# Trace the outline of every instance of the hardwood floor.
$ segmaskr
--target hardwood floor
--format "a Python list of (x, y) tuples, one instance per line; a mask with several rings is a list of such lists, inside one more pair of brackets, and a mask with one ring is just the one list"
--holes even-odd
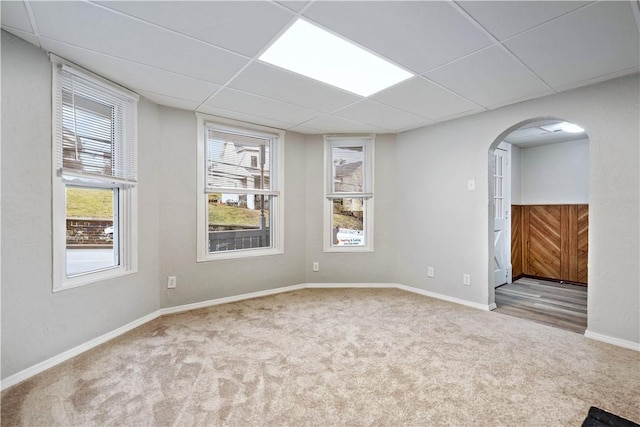
[(511, 284), (503, 285), (495, 289), (495, 300), (497, 307), (496, 312), (530, 320), (583, 334), (587, 325), (587, 287), (576, 285), (563, 284), (554, 282), (528, 278), (522, 278)]

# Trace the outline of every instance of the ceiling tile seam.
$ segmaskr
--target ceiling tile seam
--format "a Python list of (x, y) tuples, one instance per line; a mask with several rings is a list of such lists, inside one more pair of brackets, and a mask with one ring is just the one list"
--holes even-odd
[(275, 0), (268, 0), (269, 2), (270, 3), (282, 9), (299, 17), (303, 15), (301, 14), (308, 9), (314, 2), (314, 0), (312, 0), (306, 3), (306, 4), (301, 10), (297, 11), (294, 10), (289, 8)]
[[(214, 108), (232, 113), (236, 113), (253, 118), (260, 119), (272, 122), (278, 122), (284, 125), (288, 125), (290, 127), (295, 127), (307, 122), (307, 121), (315, 119), (316, 117), (311, 118), (300, 123), (296, 122), (292, 122), (284, 121), (263, 116), (259, 114), (249, 113), (246, 112), (224, 107), (219, 107), (212, 105), (201, 105), (196, 108), (195, 112), (202, 112), (206, 114), (212, 114), (200, 109), (203, 108), (209, 107)], [(249, 122), (256, 125), (261, 123), (257, 123)], [(239, 119), (233, 119), (231, 120), (236, 120), (245, 121)], [(222, 117), (227, 118), (231, 119), (230, 117)], [(285, 129), (289, 129), (286, 126)], [(269, 127), (274, 127), (273, 125)]]
[(472, 104), (477, 106), (484, 110), (488, 110), (487, 106), (482, 105), (475, 101), (468, 98), (454, 90), (447, 87), (423, 75), (419, 75), (418, 77), (439, 88), (449, 93), (467, 101)]
[(420, 119), (426, 119), (432, 121), (435, 119), (428, 117), (418, 114), (417, 113), (408, 111), (401, 108), (384, 103), (384, 102), (372, 99), (368, 99), (373, 103), (374, 103), (385, 106), (385, 107), (408, 114)]
[[(296, 125), (297, 126), (303, 126), (307, 123), (313, 120), (323, 117), (335, 118), (341, 120), (347, 121), (358, 125), (365, 126), (374, 126), (380, 129), (385, 130), (391, 132), (396, 132), (392, 130), (385, 127), (366, 123), (351, 119), (333, 115), (332, 113), (325, 113), (315, 117), (307, 120), (303, 122)], [(312, 128), (314, 126), (308, 126)], [(316, 129), (320, 131), (320, 129)], [(325, 133), (327, 132), (322, 132)]]
[(510, 50), (497, 38), (464, 9), (456, 3), (452, 1), (451, 5), (458, 10), (458, 12), (464, 16), (467, 20), (478, 28), (498, 46), (502, 48), (504, 52), (508, 53), (511, 57), (524, 66), (531, 74), (550, 90), (554, 93), (557, 93), (551, 85), (546, 82), (543, 78), (536, 73), (521, 59)]
[(35, 19), (30, 3), (27, 1), (23, 1), (23, 7), (24, 5), (26, 11), (29, 18), (30, 23), (32, 27), (33, 34), (34, 34), (38, 43), (38, 47), (42, 49), (42, 46), (40, 40), (40, 35), (39, 28)]
[(498, 45), (498, 43), (491, 43), (490, 45), (480, 48), (468, 53), (463, 55), (431, 68), (419, 74), (421, 75), (425, 75), (438, 70), (447, 66), (450, 65), (484, 51), (492, 48)]
[(138, 91), (143, 92), (149, 93), (151, 94), (160, 96), (177, 100), (177, 101), (181, 101), (188, 102), (195, 104), (199, 104), (199, 102), (193, 100), (181, 98), (174, 96), (161, 93), (158, 92), (154, 90), (142, 89), (138, 89)]
[(241, 57), (243, 59), (248, 60), (252, 57), (246, 55), (201, 39), (197, 38), (163, 26), (146, 20), (108, 7), (104, 5), (95, 3), (90, 0), (79, 0), (93, 6), (114, 14), (119, 15), (128, 19), (136, 21), (175, 35), (225, 52), (229, 54)]
[(275, 99), (268, 96), (261, 95), (256, 93), (234, 88), (229, 86), (225, 86), (225, 88), (229, 90), (238, 92), (258, 98), (274, 102), (279, 104), (283, 104), (293, 106), (299, 108), (308, 110), (312, 112), (320, 114), (324, 114), (325, 112), (311, 107), (299, 105), (291, 102)]
[[(369, 126), (374, 126), (381, 129), (386, 129), (396, 133), (396, 130), (387, 128), (376, 123), (361, 121), (350, 119), (346, 117), (340, 116), (333, 116), (342, 119), (347, 120)], [(401, 111), (405, 113), (407, 112), (391, 106), (389, 105), (383, 104), (380, 102), (375, 101), (371, 99), (370, 101), (380, 104), (397, 111)], [(432, 121), (432, 120), (412, 113), (408, 113), (418, 119), (427, 120)]]
[[(242, 67), (233, 75), (217, 90), (197, 107), (196, 111), (213, 99), (219, 92), (225, 88), (236, 90), (229, 86), (232, 81), (236, 78), (253, 63), (257, 61), (264, 51), (269, 47), (289, 28), (296, 22), (296, 15), (294, 14), (284, 26), (275, 34), (269, 40), (252, 58), (248, 58), (248, 62)], [(289, 12), (293, 13), (292, 11)]]
[[(501, 45), (505, 43), (528, 33), (557, 20), (581, 11), (586, 8), (593, 6), (599, 3), (601, 1), (592, 1), (577, 8), (573, 10), (563, 13), (544, 22), (537, 24), (532, 27), (510, 36), (500, 41)], [(603, 0), (606, 1), (613, 1), (611, 0)]]
[[(47, 40), (77, 49), (109, 58), (111, 58), (143, 67), (161, 71), (166, 73), (191, 79), (204, 83), (217, 86), (220, 86), (220, 84), (189, 75), (184, 74), (158, 67), (134, 61), (102, 52), (90, 49), (70, 43), (52, 38), (50, 37), (40, 36), (41, 39)], [(90, 70), (95, 73), (101, 75), (100, 70)], [(68, 58), (63, 58), (69, 62), (76, 63), (73, 61)], [(117, 84), (124, 86), (121, 82)], [(190, 102), (196, 102), (195, 100)]]

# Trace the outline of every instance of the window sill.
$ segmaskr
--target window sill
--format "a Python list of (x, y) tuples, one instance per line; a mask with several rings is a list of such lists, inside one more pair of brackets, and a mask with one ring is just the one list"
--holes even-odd
[(70, 278), (66, 278), (60, 283), (53, 287), (53, 291), (54, 293), (89, 285), (111, 279), (132, 274), (137, 273), (137, 269), (133, 270), (128, 270), (121, 267), (102, 270), (97, 272), (92, 272)]
[(198, 256), (197, 263), (223, 260), (251, 258), (265, 256), (280, 255), (285, 254), (283, 250), (276, 248), (270, 248), (266, 249), (247, 249), (236, 251), (228, 251), (216, 253), (209, 253), (203, 256)]
[(323, 252), (328, 253), (370, 253), (374, 252), (374, 249), (369, 247), (332, 247), (328, 248), (324, 248)]

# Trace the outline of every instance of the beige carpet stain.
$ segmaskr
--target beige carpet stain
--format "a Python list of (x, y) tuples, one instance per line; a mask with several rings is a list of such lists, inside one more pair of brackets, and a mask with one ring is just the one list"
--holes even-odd
[(407, 425), (504, 426), (580, 425), (592, 405), (640, 422), (640, 353), (586, 339), (578, 334), (495, 313), (485, 312), (393, 289), (308, 289), (162, 317), (2, 392), (1, 426), (175, 426), (214, 425), (252, 426), (273, 425)]

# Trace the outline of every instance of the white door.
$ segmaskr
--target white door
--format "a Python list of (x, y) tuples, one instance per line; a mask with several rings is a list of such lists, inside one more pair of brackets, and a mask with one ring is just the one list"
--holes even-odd
[(506, 283), (511, 283), (510, 252), (510, 221), (509, 217), (510, 209), (510, 191), (509, 180), (510, 182), (508, 159), (508, 151), (500, 148), (496, 148), (494, 158), (495, 162), (494, 175), (494, 198), (493, 198), (494, 210), (494, 287), (502, 285)]

